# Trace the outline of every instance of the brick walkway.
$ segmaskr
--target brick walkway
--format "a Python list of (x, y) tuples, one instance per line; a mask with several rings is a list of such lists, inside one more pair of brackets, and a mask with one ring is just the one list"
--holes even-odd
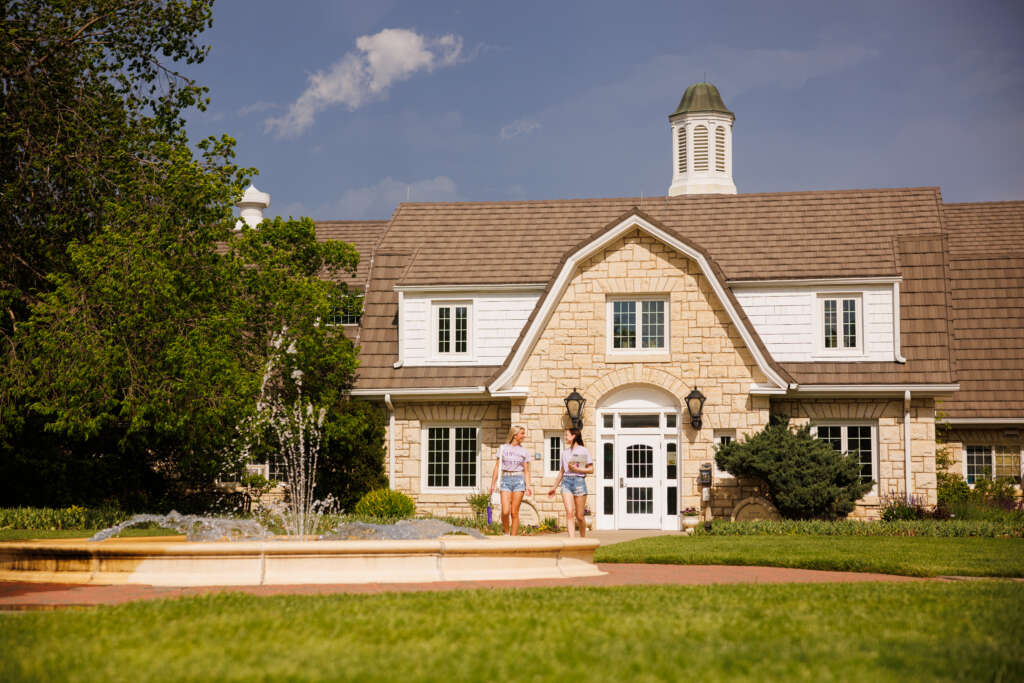
[(371, 593), (456, 590), (463, 589), (576, 586), (669, 585), (697, 585), (753, 583), (905, 582), (923, 580), (916, 578), (882, 574), (822, 571), (784, 568), (704, 565), (605, 564), (598, 564), (607, 573), (603, 576), (573, 579), (415, 583), (405, 584), (358, 584), (173, 588), (138, 585), (129, 586), (71, 585), (0, 582), (0, 610), (52, 609), (62, 607), (116, 604), (138, 600), (168, 598), (223, 592), (239, 592), (257, 595), (321, 595), (341, 593)]

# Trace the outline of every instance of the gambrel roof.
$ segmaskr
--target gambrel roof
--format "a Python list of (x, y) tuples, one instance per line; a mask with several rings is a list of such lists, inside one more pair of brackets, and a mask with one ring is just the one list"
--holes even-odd
[(725, 283), (732, 281), (837, 278), (901, 277), (901, 350), (908, 362), (800, 363), (771, 363), (793, 382), (804, 384), (888, 385), (909, 384), (947, 385), (955, 381), (951, 360), (947, 285), (940, 191), (936, 188), (897, 189), (510, 202), (409, 203), (398, 206), (374, 252), (360, 340), (362, 360), (357, 387), (363, 389), (482, 387), (503, 367), (393, 367), (398, 358), (397, 297), (394, 287), (468, 286), (500, 283), (549, 287), (568, 255), (627, 214), (637, 210), (671, 236), (706, 253)]

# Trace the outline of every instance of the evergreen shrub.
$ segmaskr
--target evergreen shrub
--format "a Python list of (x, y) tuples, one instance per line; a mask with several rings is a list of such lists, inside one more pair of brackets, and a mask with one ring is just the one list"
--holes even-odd
[(404, 493), (386, 488), (381, 488), (370, 491), (363, 496), (355, 506), (354, 513), (360, 517), (382, 520), (396, 520), (412, 518), (415, 514), (415, 505), (412, 499)]
[(837, 452), (831, 445), (812, 436), (809, 424), (797, 429), (790, 428), (786, 417), (775, 417), (760, 433), (716, 448), (716, 461), (719, 467), (737, 477), (754, 477), (764, 482), (768, 498), (785, 518), (796, 519), (831, 518), (843, 517), (853, 510), (855, 503), (871, 489), (873, 482), (862, 482), (860, 475), (860, 463), (856, 456)]

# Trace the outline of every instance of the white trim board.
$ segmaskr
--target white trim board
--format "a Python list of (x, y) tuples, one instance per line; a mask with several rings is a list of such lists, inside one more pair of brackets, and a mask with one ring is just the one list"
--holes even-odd
[(820, 394), (839, 393), (846, 394), (857, 393), (864, 394), (893, 393), (902, 394), (906, 391), (910, 391), (916, 394), (943, 394), (956, 392), (960, 389), (960, 384), (897, 384), (859, 385), (852, 384), (848, 385), (798, 385), (790, 388), (795, 394)]
[(902, 282), (902, 276), (881, 276), (878, 277), (815, 278), (795, 279), (741, 280), (729, 280), (727, 284), (731, 287), (768, 287), (777, 286), (781, 287), (800, 286), (847, 286), (889, 284)]
[(546, 283), (529, 283), (527, 284), (489, 284), (467, 285), (394, 285), (393, 290), (397, 292), (420, 293), (429, 293), (448, 292), (464, 294), (468, 292), (477, 293), (514, 291), (529, 292), (542, 292), (546, 286)]
[(1013, 425), (1015, 424), (1024, 425), (1024, 417), (1017, 417), (1013, 418), (945, 418), (942, 422), (952, 425)]
[(697, 262), (731, 321), (737, 327), (746, 346), (760, 369), (770, 380), (780, 387), (786, 387), (786, 382), (770, 365), (754, 341), (751, 331), (742, 323), (742, 319), (726, 292), (723, 283), (718, 280), (703, 254), (636, 214), (631, 215), (568, 257), (547, 294), (542, 300), (540, 308), (527, 329), (521, 344), (517, 348), (506, 368), (488, 388), (492, 393), (503, 390), (514, 384), (534, 347), (550, 320), (569, 283), (578, 264), (631, 230), (638, 228)]

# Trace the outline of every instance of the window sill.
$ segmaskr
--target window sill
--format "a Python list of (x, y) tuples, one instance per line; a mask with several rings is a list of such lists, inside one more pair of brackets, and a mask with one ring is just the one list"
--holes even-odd
[(658, 362), (671, 362), (671, 354), (667, 351), (659, 351), (655, 352), (637, 352), (605, 353), (605, 362), (610, 364), (615, 363)]

